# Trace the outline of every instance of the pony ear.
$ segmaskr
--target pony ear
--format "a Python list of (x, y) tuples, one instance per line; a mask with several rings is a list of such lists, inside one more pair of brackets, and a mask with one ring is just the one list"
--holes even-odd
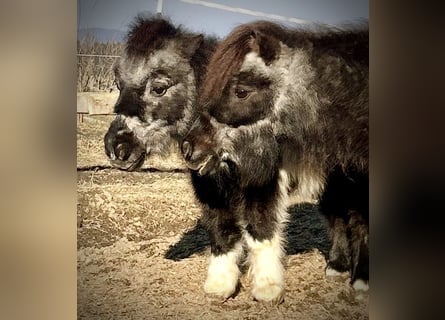
[(203, 34), (198, 34), (200, 35), (188, 36), (186, 37), (182, 40), (181, 45), (181, 49), (184, 54), (188, 57), (192, 57), (196, 51), (200, 46), (202, 43), (204, 39)]
[(256, 52), (264, 61), (268, 65), (277, 58), (280, 53), (280, 41), (274, 37), (264, 34), (257, 30), (253, 30), (249, 38), (248, 42), (249, 48), (250, 46), (251, 51)]

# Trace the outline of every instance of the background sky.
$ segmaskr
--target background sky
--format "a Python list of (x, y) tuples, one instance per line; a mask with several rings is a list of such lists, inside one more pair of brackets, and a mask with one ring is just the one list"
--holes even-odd
[[(320, 22), (335, 25), (369, 18), (369, 9), (368, 0), (210, 0), (203, 1), (237, 8), (241, 8), (280, 16), (286, 18), (295, 18), (310, 22)], [(191, 31), (217, 35), (223, 37), (239, 24), (259, 19), (274, 20), (269, 17), (259, 17), (236, 12), (225, 11), (196, 4), (187, 3), (191, 0), (163, 0), (162, 14), (170, 18), (174, 23), (181, 24)], [(99, 28), (112, 29), (127, 32), (128, 26), (136, 15), (141, 12), (157, 13), (158, 0), (78, 0), (78, 29)], [(280, 20), (275, 21), (291, 25), (296, 24)]]

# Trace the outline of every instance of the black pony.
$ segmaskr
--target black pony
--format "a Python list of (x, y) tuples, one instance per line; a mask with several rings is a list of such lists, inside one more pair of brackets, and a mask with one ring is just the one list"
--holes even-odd
[(211, 257), (205, 287), (206, 292), (226, 298), (235, 293), (240, 273), (238, 264), (243, 253), (243, 247), (247, 248), (253, 285), (252, 294), (256, 300), (282, 302), (284, 288), (283, 247), (283, 231), (287, 218), (287, 207), (290, 196), (295, 194), (303, 198), (318, 197), (321, 209), (330, 222), (332, 242), (326, 271), (328, 275), (349, 271), (352, 285), (359, 290), (367, 290), (368, 286), (368, 99), (368, 27), (364, 26), (346, 30), (334, 30), (321, 27), (292, 30), (273, 23), (261, 21), (238, 26), (218, 46), (210, 61), (199, 99), (200, 116), (193, 124), (182, 143), (182, 154), (192, 172), (192, 180), (197, 197), (206, 207), (203, 219), (211, 236)]

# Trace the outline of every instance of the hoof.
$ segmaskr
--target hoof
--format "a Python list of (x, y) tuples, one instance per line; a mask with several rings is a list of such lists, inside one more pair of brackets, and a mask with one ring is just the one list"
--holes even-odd
[(369, 284), (363, 280), (361, 279), (356, 279), (352, 285), (352, 287), (357, 291), (368, 292), (369, 288)]
[(325, 271), (326, 277), (330, 278), (339, 277), (344, 275), (344, 272), (341, 272), (334, 269), (330, 267), (327, 267)]
[(208, 296), (215, 297), (225, 299), (229, 298), (235, 294), (238, 282), (238, 278), (231, 275), (221, 275), (218, 277), (208, 277), (204, 285), (204, 290)]
[(282, 285), (275, 284), (271, 284), (266, 286), (256, 287), (252, 290), (252, 294), (254, 298), (256, 301), (265, 302), (272, 303), (270, 304), (276, 305), (281, 304), (284, 300), (284, 290), (282, 286)]
[(329, 280), (338, 281), (343, 281), (349, 278), (350, 277), (349, 272), (343, 272), (336, 270), (331, 267), (328, 266), (325, 271), (326, 278)]

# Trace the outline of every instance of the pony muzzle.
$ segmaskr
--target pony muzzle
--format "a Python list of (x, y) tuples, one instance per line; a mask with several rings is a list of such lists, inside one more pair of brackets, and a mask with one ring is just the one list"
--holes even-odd
[(199, 175), (203, 176), (209, 173), (214, 169), (216, 162), (216, 155), (212, 152), (204, 152), (193, 147), (193, 145), (190, 141), (184, 140), (181, 144), (181, 152), (184, 159), (187, 167), (192, 170), (197, 171)]

